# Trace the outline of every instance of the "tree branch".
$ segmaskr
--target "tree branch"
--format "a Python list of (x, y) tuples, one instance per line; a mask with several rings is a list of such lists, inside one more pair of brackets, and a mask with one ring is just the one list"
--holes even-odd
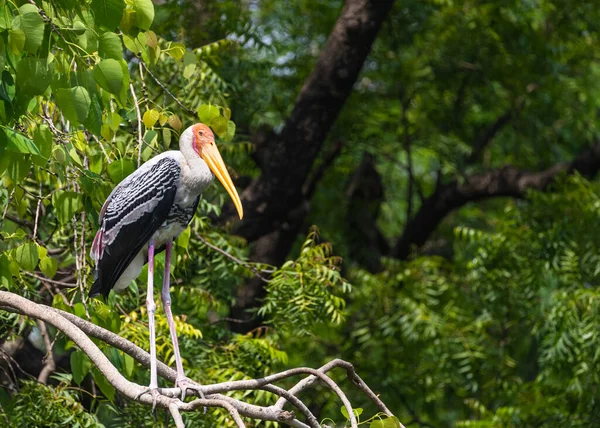
[[(209, 385), (195, 384), (191, 395), (201, 396), (188, 403), (180, 401), (181, 390), (177, 388), (159, 388), (160, 394), (155, 405), (170, 411), (178, 428), (182, 423), (180, 411), (192, 411), (205, 407), (220, 407), (226, 409), (239, 428), (245, 426), (240, 415), (255, 419), (280, 422), (297, 428), (319, 428), (318, 421), (306, 406), (296, 397), (297, 393), (304, 390), (318, 379), (325, 383), (339, 396), (350, 416), (351, 427), (357, 427), (357, 421), (352, 412), (352, 406), (342, 389), (325, 373), (335, 367), (345, 368), (351, 381), (357, 386), (388, 416), (393, 415), (355, 372), (351, 364), (341, 360), (335, 360), (317, 370), (303, 367), (288, 370), (258, 379), (225, 382)], [(152, 406), (152, 398), (147, 394), (142, 394), (147, 388), (126, 380), (88, 336), (94, 337), (125, 352), (147, 368), (150, 364), (150, 357), (148, 353), (127, 340), (90, 322), (69, 313), (53, 308), (35, 303), (10, 292), (0, 291), (0, 309), (22, 314), (52, 325), (61, 331), (77, 344), (115, 389), (131, 400), (136, 400), (148, 406)], [(281, 396), (276, 405), (262, 406), (247, 403), (222, 394), (231, 391), (245, 391), (261, 389)], [(272, 383), (294, 376), (309, 374), (310, 381), (301, 381), (289, 391), (272, 384)], [(176, 378), (176, 372), (159, 361), (158, 366), (158, 374), (173, 382)], [(292, 403), (307, 419), (308, 425), (295, 418), (293, 413), (282, 409), (286, 402)]]
[(439, 184), (433, 194), (426, 198), (417, 213), (405, 226), (404, 231), (393, 251), (392, 256), (401, 259), (408, 259), (413, 248), (423, 245), (443, 219), (452, 211), (463, 206), (467, 203), (495, 197), (503, 197), (524, 198), (529, 189), (544, 190), (561, 174), (572, 174), (576, 172), (587, 177), (593, 177), (600, 169), (600, 142), (596, 142), (592, 147), (582, 153), (570, 162), (564, 162), (558, 163), (545, 170), (537, 172), (523, 171), (511, 166), (506, 166), (499, 169), (467, 176), (463, 182), (453, 181), (447, 184)]
[(509, 123), (513, 116), (513, 108), (509, 108), (505, 113), (500, 116), (488, 127), (484, 131), (477, 139), (473, 145), (473, 149), (466, 162), (470, 164), (478, 160), (481, 154), (499, 132)]
[[(241, 194), (245, 215), (243, 220), (238, 223), (235, 232), (253, 243), (251, 256), (252, 261), (278, 266), (283, 263), (304, 223), (310, 207), (310, 201), (302, 195), (304, 189), (308, 195), (313, 192), (316, 181), (307, 179), (324, 141), (352, 90), (379, 30), (393, 5), (394, 0), (347, 0), (311, 74), (306, 80), (296, 100), (294, 107), (281, 132), (277, 134), (273, 131), (262, 132), (252, 137), (257, 147), (253, 157), (263, 172)], [(233, 318), (242, 319), (247, 318), (247, 309), (254, 306), (263, 295), (264, 285), (262, 281), (253, 279), (240, 289), (230, 313)], [(233, 205), (227, 204), (220, 221), (226, 222), (236, 217)], [(256, 327), (256, 322), (243, 325), (244, 331)], [(231, 328), (241, 330), (240, 325)]]
[[(314, 68), (297, 97), (294, 107), (280, 134), (270, 133), (257, 148), (256, 158), (263, 172), (241, 195), (246, 214), (236, 231), (248, 240), (253, 241), (273, 230), (273, 223), (286, 222), (289, 212), (295, 208), (301, 198), (303, 186), (325, 139), (350, 93), (378, 32), (393, 3), (393, 0), (347, 0)], [(224, 213), (227, 218), (235, 214), (229, 206)], [(291, 161), (294, 167), (290, 168)]]

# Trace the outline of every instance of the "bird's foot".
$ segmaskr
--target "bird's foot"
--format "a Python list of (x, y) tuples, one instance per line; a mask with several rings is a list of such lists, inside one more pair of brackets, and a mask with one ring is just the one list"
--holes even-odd
[(187, 390), (191, 390), (196, 391), (201, 398), (205, 398), (202, 389), (202, 385), (184, 376), (185, 377), (177, 378), (175, 383), (177, 387), (181, 389), (181, 401), (184, 401), (186, 396)]
[(146, 394), (150, 394), (152, 398), (152, 414), (155, 414), (156, 404), (158, 397), (160, 394), (157, 387), (148, 387), (143, 391), (136, 396), (135, 399), (136, 401)]

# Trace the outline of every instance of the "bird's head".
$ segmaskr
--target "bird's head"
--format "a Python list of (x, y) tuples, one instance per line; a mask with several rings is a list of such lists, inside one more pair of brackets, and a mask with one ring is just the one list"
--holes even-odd
[(189, 127), (181, 134), (180, 141), (180, 148), (184, 154), (191, 148), (195, 154), (202, 159), (222, 184), (232, 199), (241, 220), (243, 216), (243, 210), (239, 196), (237, 192), (215, 142), (214, 134), (208, 126), (202, 123), (198, 123)]

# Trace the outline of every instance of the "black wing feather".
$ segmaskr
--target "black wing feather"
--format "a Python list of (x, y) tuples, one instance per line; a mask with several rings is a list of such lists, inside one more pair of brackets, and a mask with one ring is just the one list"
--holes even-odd
[[(90, 298), (100, 294), (107, 296), (120, 277), (140, 251), (145, 246), (152, 236), (166, 220), (173, 205), (180, 173), (180, 167), (174, 159), (164, 158), (147, 170), (134, 176), (130, 180), (126, 179), (120, 188), (115, 189), (106, 207), (101, 220), (101, 226), (106, 233), (116, 233), (114, 240), (105, 246), (96, 266), (97, 278), (89, 292)], [(126, 217), (137, 211), (142, 214), (134, 221), (128, 223)]]

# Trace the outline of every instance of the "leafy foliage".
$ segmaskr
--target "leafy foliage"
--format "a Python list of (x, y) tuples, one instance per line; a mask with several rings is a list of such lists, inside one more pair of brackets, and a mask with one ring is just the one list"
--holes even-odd
[(335, 293), (348, 293), (351, 287), (342, 277), (339, 271), (341, 261), (339, 257), (331, 256), (332, 249), (330, 243), (317, 244), (318, 235), (315, 228), (303, 244), (299, 257), (296, 261), (288, 261), (280, 269), (273, 273), (270, 280), (266, 286), (267, 297), (258, 311), (259, 315), (268, 317), (277, 330), (303, 335), (315, 331), (320, 327), (319, 322), (325, 320), (338, 324), (342, 321), (345, 301)]

